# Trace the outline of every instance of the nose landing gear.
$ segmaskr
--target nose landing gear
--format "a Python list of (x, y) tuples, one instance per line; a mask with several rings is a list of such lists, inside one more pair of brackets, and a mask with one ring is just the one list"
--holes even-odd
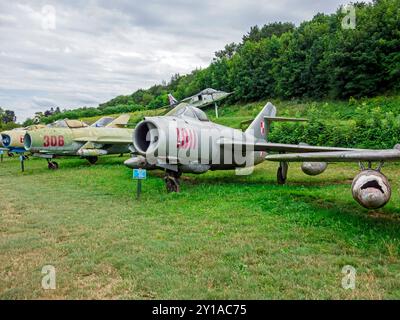
[(98, 161), (98, 157), (96, 156), (90, 156), (86, 158), (88, 162), (92, 165), (93, 165)]
[(58, 163), (50, 160), (51, 159), (47, 159), (48, 165), (48, 169), (51, 170), (57, 170), (59, 167)]
[(181, 172), (178, 172), (170, 170), (166, 170), (164, 180), (166, 184), (167, 192), (171, 193), (172, 192), (180, 193), (180, 184), (179, 179), (181, 175)]

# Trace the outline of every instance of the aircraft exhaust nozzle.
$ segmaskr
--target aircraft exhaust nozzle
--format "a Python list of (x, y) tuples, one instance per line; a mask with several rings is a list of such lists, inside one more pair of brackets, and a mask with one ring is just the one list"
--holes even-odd
[(312, 176), (316, 176), (322, 174), (327, 168), (328, 164), (324, 162), (303, 162), (301, 168), (302, 171), (307, 175)]
[(135, 148), (139, 154), (144, 155), (151, 152), (153, 153), (157, 150), (159, 142), (159, 128), (155, 122), (150, 120), (144, 120), (137, 125), (134, 131), (133, 138), (134, 149)]
[(367, 209), (377, 209), (381, 208), (386, 205), (389, 201), (391, 197), (391, 188), (387, 178), (383, 174), (378, 171), (374, 170), (363, 170), (360, 174), (356, 176), (352, 184), (352, 194), (354, 199), (362, 206)]

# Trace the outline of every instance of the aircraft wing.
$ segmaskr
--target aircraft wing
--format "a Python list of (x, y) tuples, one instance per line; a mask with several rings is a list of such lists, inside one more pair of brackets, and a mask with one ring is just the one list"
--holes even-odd
[(355, 151), (366, 151), (363, 149), (355, 149), (335, 147), (327, 147), (311, 146), (303, 144), (295, 145), (291, 144), (287, 144), (273, 143), (262, 141), (244, 141), (221, 138), (218, 143), (221, 146), (226, 146), (241, 147), (244, 149), (252, 149), (255, 151), (276, 152), (303, 153), (315, 152), (318, 153), (322, 152)]
[(330, 152), (322, 152), (300, 153), (284, 154), (268, 155), (265, 159), (270, 161), (289, 162), (301, 162), (305, 161), (310, 162), (351, 162), (368, 161), (372, 162), (385, 161), (400, 161), (400, 147), (396, 147), (395, 149), (381, 150), (348, 151)]
[(75, 138), (74, 141), (78, 142), (104, 144), (132, 144), (132, 138), (130, 137), (95, 137), (91, 136), (93, 137), (83, 137)]

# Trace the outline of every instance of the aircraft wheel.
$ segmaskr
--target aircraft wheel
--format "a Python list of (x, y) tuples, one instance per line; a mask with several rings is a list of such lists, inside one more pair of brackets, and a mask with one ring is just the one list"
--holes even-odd
[(87, 157), (88, 162), (92, 165), (93, 165), (98, 161), (98, 157), (96, 156), (90, 156), (92, 157)]
[(8, 156), (10, 157), (14, 157), (14, 154), (12, 152), (8, 152)]
[(59, 166), (57, 162), (53, 162), (49, 161), (48, 164), (48, 169), (52, 170), (56, 170), (60, 167)]
[(180, 191), (179, 176), (180, 178), (181, 173), (177, 172), (169, 171), (167, 171), (165, 176), (164, 179), (166, 184), (167, 192), (170, 193), (174, 192), (179, 193)]
[(279, 185), (284, 185), (286, 183), (287, 175), (287, 169), (285, 173), (284, 167), (280, 166), (279, 167), (277, 171), (277, 181)]

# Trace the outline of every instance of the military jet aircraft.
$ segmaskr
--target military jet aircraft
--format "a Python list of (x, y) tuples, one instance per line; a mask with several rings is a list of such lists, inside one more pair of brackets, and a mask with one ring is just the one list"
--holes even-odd
[(218, 106), (217, 102), (218, 102), (228, 97), (233, 93), (228, 93), (223, 91), (219, 91), (211, 88), (208, 88), (190, 97), (184, 99), (180, 101), (180, 102), (176, 99), (170, 93), (168, 96), (171, 107), (177, 107), (173, 112), (177, 111), (180, 108), (182, 108), (188, 105), (199, 108), (203, 108), (208, 106), (214, 104), (215, 110), (216, 118), (218, 118)]
[[(267, 142), (265, 138), (269, 124), (273, 121), (304, 121), (304, 119), (280, 118), (275, 117), (276, 108), (269, 102), (250, 125), (245, 132), (211, 122), (203, 111), (190, 105), (186, 105), (171, 112), (165, 116), (153, 117), (147, 117), (136, 126), (133, 137), (134, 157), (124, 162), (128, 167), (135, 168), (155, 169), (162, 168), (166, 170), (167, 178), (167, 187), (169, 191), (179, 191), (179, 177), (183, 172), (194, 173), (204, 173), (210, 170), (228, 170), (247, 167), (251, 168), (265, 160), (266, 152), (275, 151), (281, 152), (346, 151), (353, 149), (277, 144)], [(278, 171), (278, 176), (281, 183), (286, 180), (286, 168), (283, 164)], [(174, 184), (168, 184), (171, 180)]]
[[(361, 173), (355, 178), (352, 186), (353, 196), (359, 204), (368, 209), (376, 209), (384, 206), (390, 200), (391, 190), (387, 179), (380, 171), (384, 161), (400, 161), (400, 146), (396, 146), (394, 150), (372, 150), (311, 146), (304, 144), (296, 145), (273, 143), (267, 141), (271, 123), (275, 121), (302, 121), (306, 119), (297, 119), (276, 117), (276, 108), (269, 102), (260, 113), (252, 122), (246, 131), (242, 131), (219, 125), (210, 121), (202, 110), (189, 105), (184, 106), (164, 117), (147, 117), (136, 126), (133, 136), (134, 156), (125, 162), (126, 167), (152, 170), (157, 169), (165, 170), (165, 180), (168, 192), (179, 192), (179, 179), (182, 173), (191, 173), (200, 174), (212, 170), (228, 170), (242, 168), (251, 168), (265, 160), (276, 161), (280, 163), (277, 173), (278, 183), (283, 184), (287, 180), (288, 162), (297, 161), (303, 162), (302, 168), (303, 172), (309, 175), (317, 175), (323, 173), (327, 167), (327, 162), (351, 161), (368, 163), (367, 169), (361, 164)], [(372, 162), (381, 162), (377, 169), (372, 170)], [(280, 153), (268, 155), (266, 153)]]
[(23, 155), (26, 151), (24, 147), (24, 137), (27, 131), (36, 129), (44, 127), (44, 125), (34, 125), (23, 128), (17, 128), (10, 130), (1, 132), (0, 134), (1, 140), (0, 138), (0, 143), (2, 147), (1, 150), (9, 153), (7, 154), (12, 157), (15, 154), (21, 154)]
[(43, 158), (47, 160), (49, 169), (58, 169), (58, 163), (51, 160), (63, 156), (78, 156), (88, 160), (90, 164), (95, 164), (100, 156), (108, 154), (121, 154), (130, 152), (129, 145), (132, 144), (132, 136), (133, 130), (125, 128), (131, 115), (122, 115), (115, 120), (109, 117), (101, 119), (93, 125), (89, 126), (84, 122), (77, 120), (60, 120), (44, 128), (27, 131), (24, 137), (24, 144), (25, 150), (31, 152), (33, 156)]

